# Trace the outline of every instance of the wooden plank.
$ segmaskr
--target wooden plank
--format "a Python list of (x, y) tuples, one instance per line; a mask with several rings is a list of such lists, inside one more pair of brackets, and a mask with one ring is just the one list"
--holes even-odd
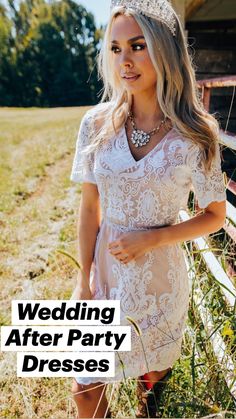
[[(193, 240), (197, 247), (201, 252), (203, 258), (206, 264), (218, 282), (221, 286), (221, 289), (224, 294), (227, 301), (230, 306), (233, 308), (236, 300), (236, 289), (230, 279), (227, 275), (214, 255), (211, 251), (205, 239), (201, 237)], [(181, 210), (179, 214), (182, 221), (190, 220), (190, 216), (185, 210)]]
[(222, 130), (220, 130), (220, 143), (232, 149), (232, 150), (236, 150), (236, 136), (226, 133)]
[(172, 0), (171, 2), (177, 14), (180, 19), (181, 22), (183, 26), (184, 29), (185, 25), (185, 0)]
[(227, 216), (236, 226), (236, 209), (231, 203), (227, 201), (226, 204), (226, 210)]
[(198, 86), (201, 87), (203, 86), (209, 88), (214, 88), (236, 86), (236, 76), (234, 75), (230, 76), (220, 77), (209, 79), (203, 79), (198, 81)]
[(204, 296), (199, 285), (196, 281), (196, 276), (194, 268), (194, 262), (188, 254), (191, 264), (191, 268), (187, 258), (186, 256), (185, 259), (191, 283), (195, 279), (194, 296), (194, 301), (197, 307), (199, 313), (207, 335), (210, 336), (210, 339), (214, 353), (219, 363), (219, 367), (224, 366), (224, 376), (225, 380), (230, 392), (235, 399), (236, 395), (235, 366), (233, 361), (231, 357), (228, 353), (226, 345), (223, 339), (218, 331), (215, 331), (216, 326), (215, 326), (210, 312), (205, 303)]
[(235, 19), (220, 20), (216, 20), (210, 21), (212, 20), (194, 21), (188, 21), (188, 19), (186, 19), (186, 28), (189, 32), (192, 31), (209, 30), (213, 29), (217, 30), (222, 29), (234, 29), (236, 25), (235, 20)]
[(235, 33), (227, 33), (220, 31), (214, 31), (210, 32), (204, 31), (198, 31), (196, 28), (196, 31), (188, 31), (188, 41), (190, 45), (193, 45), (194, 49), (215, 50), (236, 50)]
[(203, 50), (195, 49), (194, 62), (197, 68), (197, 72), (199, 71), (202, 73), (208, 73), (213, 75), (215, 74), (217, 75), (222, 74), (220, 75), (236, 74), (236, 56), (234, 51), (220, 50), (222, 51), (212, 50)]
[(206, 2), (206, 0), (191, 0), (191, 2), (187, 5), (185, 13), (185, 16), (186, 20), (189, 20)]
[[(231, 179), (230, 178), (227, 184), (227, 187), (232, 193), (236, 195), (236, 182), (235, 182)], [(236, 141), (236, 136), (235, 138), (235, 143)]]
[(232, 19), (236, 19), (236, 5), (235, 0), (207, 0), (205, 4), (199, 9), (191, 19), (191, 21), (203, 21), (205, 20), (210, 21), (214, 21), (223, 19), (225, 20)]
[(204, 85), (203, 92), (203, 104), (205, 109), (209, 112), (210, 106), (211, 91), (212, 90)]
[(236, 244), (236, 228), (228, 221), (230, 220), (226, 220), (226, 221), (223, 227), (226, 232), (231, 238)]
[[(216, 95), (221, 96), (229, 96), (231, 95), (232, 97), (232, 86), (231, 88), (225, 87), (223, 87), (220, 89), (215, 88), (217, 89), (212, 88), (214, 96)], [(210, 72), (201, 72), (201, 69), (199, 68), (196, 74), (197, 82), (203, 80), (208, 80), (213, 78), (213, 74)], [(218, 77), (231, 77), (232, 75), (232, 73), (225, 73), (223, 74), (219, 73), (215, 76)]]

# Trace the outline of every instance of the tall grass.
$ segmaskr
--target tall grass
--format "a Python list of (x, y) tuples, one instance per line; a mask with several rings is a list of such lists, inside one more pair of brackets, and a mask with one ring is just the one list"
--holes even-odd
[[(68, 180), (74, 151), (75, 140), (84, 108), (69, 108), (67, 109), (0, 109), (0, 118), (2, 122), (0, 137), (1, 158), (0, 165), (0, 223), (1, 233), (0, 244), (1, 300), (0, 319), (2, 324), (10, 324), (10, 308), (12, 299), (22, 298), (69, 299), (76, 280), (77, 268), (65, 254), (76, 255), (75, 242), (77, 209), (80, 195), (80, 186), (73, 187)], [(174, 364), (172, 376), (161, 399), (160, 415), (164, 417), (200, 417), (225, 412), (225, 417), (235, 417), (235, 404), (224, 378), (226, 372), (224, 365), (219, 365), (216, 359), (208, 336), (202, 324), (194, 298), (196, 284), (200, 284), (205, 302), (212, 314), (216, 328), (221, 334), (227, 346), (227, 350), (235, 362), (236, 327), (235, 312), (227, 306), (217, 283), (207, 270), (199, 252), (190, 246), (188, 250), (194, 262), (195, 279), (192, 284), (188, 319), (183, 341), (181, 358)], [(75, 416), (75, 407), (70, 391), (71, 379), (16, 379), (15, 354), (5, 353), (1, 355), (0, 366), (1, 418), (21, 418), (59, 418), (70, 419)], [(137, 406), (136, 387), (136, 380), (126, 377), (122, 382), (108, 385), (107, 393), (113, 417), (125, 417), (134, 416), (134, 411)], [(233, 259), (232, 247), (214, 235), (210, 239), (219, 259), (224, 266)], [(56, 249), (61, 249), (63, 254), (57, 254)]]

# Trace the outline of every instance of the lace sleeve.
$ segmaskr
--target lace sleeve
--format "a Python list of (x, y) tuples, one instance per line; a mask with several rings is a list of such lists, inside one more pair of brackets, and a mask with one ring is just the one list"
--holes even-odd
[(217, 148), (216, 157), (213, 162), (210, 171), (207, 173), (204, 167), (203, 161), (204, 155), (204, 151), (200, 149), (198, 145), (193, 145), (189, 151), (188, 156), (188, 165), (190, 169), (191, 173), (191, 181), (193, 188), (195, 194), (200, 208), (205, 208), (212, 202), (218, 201), (217, 202), (226, 200), (226, 192), (224, 184), (223, 175), (221, 168), (221, 161), (219, 144), (217, 144)]
[(75, 182), (87, 182), (96, 184), (96, 180), (93, 172), (94, 164), (94, 153), (92, 152), (88, 153), (84, 153), (85, 148), (90, 144), (91, 138), (93, 131), (93, 119), (91, 115), (87, 112), (82, 119), (78, 135), (76, 144), (76, 148), (70, 179)]

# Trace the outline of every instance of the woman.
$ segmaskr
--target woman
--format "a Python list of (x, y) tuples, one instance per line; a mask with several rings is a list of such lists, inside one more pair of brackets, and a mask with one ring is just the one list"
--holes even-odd
[[(183, 31), (175, 12), (166, 0), (137, 1), (115, 0), (112, 4), (111, 16), (107, 27), (99, 60), (99, 67), (105, 86), (102, 103), (87, 112), (82, 121), (78, 138), (71, 179), (82, 183), (82, 192), (78, 223), (79, 257), (82, 268), (73, 298), (84, 299), (119, 299), (121, 306), (121, 325), (128, 325), (127, 315), (133, 318), (141, 329), (147, 360), (146, 363), (139, 337), (132, 333), (132, 351), (119, 353), (125, 367), (126, 377), (135, 377), (148, 382), (143, 392), (147, 395), (145, 407), (140, 401), (139, 417), (155, 417), (157, 412), (154, 393), (158, 399), (159, 382), (169, 377), (173, 365), (181, 353), (181, 343), (187, 316), (189, 298), (188, 277), (181, 242), (214, 232), (221, 228), (225, 219), (225, 189), (221, 172), (217, 121), (203, 109), (197, 94), (196, 82)], [(108, 414), (105, 393), (105, 383), (123, 378), (121, 363), (116, 356), (116, 375), (113, 379), (79, 378), (74, 381), (73, 388), (79, 418), (92, 417), (104, 417)], [(185, 222), (178, 222), (178, 210), (186, 207), (191, 186), (195, 192), (202, 213)]]

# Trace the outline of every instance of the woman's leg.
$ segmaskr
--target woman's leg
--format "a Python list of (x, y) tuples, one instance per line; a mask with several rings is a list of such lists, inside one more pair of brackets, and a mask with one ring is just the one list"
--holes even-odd
[(143, 375), (139, 377), (137, 385), (138, 408), (136, 414), (136, 418), (156, 417), (158, 410), (158, 401), (165, 387), (165, 381), (169, 379), (171, 368), (167, 368), (166, 370), (158, 371), (153, 371)]
[(157, 382), (161, 380), (167, 373), (172, 368), (167, 368), (166, 370), (158, 371), (152, 371), (145, 374), (142, 377), (144, 383), (147, 388), (148, 389), (152, 388), (153, 385)]
[(72, 389), (73, 396), (78, 410), (78, 414), (77, 419), (82, 418), (102, 418), (107, 417), (108, 405), (105, 393), (106, 389), (106, 384), (98, 382), (97, 383), (93, 383), (89, 385), (83, 385), (76, 382), (76, 380), (73, 380)]

